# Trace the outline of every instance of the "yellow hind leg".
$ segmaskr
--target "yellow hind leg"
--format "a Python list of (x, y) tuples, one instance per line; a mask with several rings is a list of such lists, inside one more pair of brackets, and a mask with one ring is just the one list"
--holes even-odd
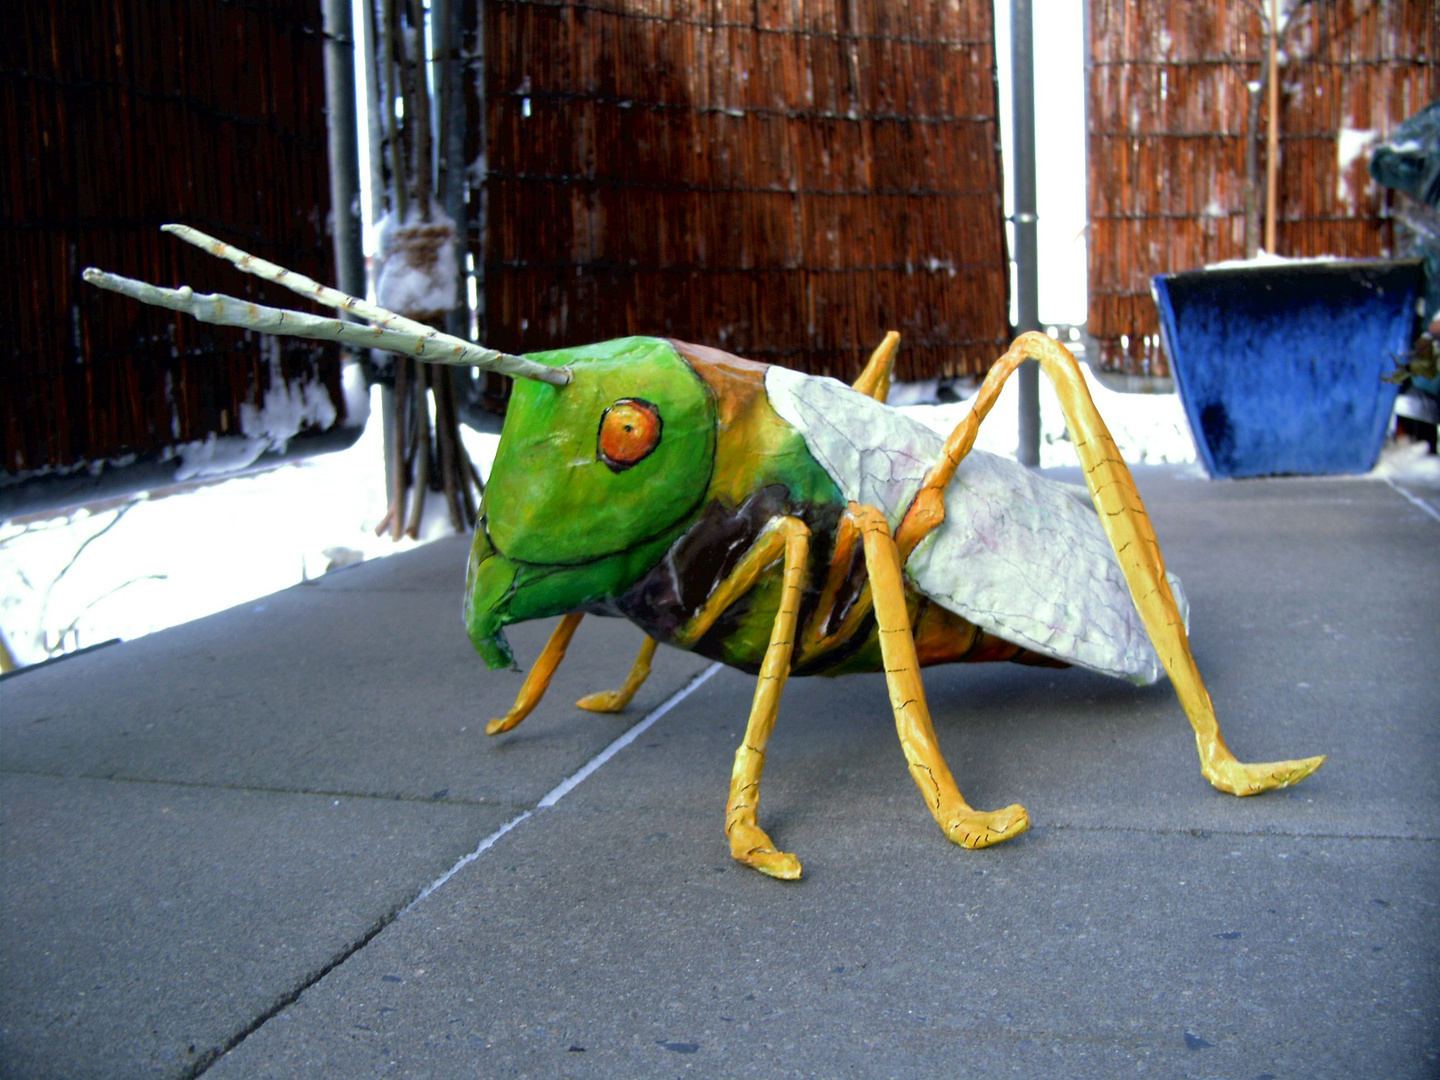
[(1311, 774), (1324, 762), (1325, 756), (1248, 765), (1237, 760), (1225, 744), (1213, 707), (1190, 650), (1184, 624), (1168, 584), (1158, 542), (1130, 474), (1090, 396), (1077, 362), (1064, 345), (1033, 331), (1018, 338), (988, 373), (971, 411), (947, 440), (941, 458), (930, 472), (896, 533), (896, 542), (904, 559), (919, 541), (944, 519), (943, 494), (961, 460), (971, 449), (980, 423), (993, 405), (1006, 378), (1028, 357), (1037, 359), (1055, 387), (1100, 520), (1113, 547), (1142, 621), (1194, 730), (1203, 775), (1219, 790), (1242, 796), (1293, 785)]
[(883, 403), (887, 400), (891, 382), (891, 374), (896, 351), (900, 340), (900, 334), (895, 331), (889, 331), (874, 351), (863, 372), (852, 385), (853, 389)]

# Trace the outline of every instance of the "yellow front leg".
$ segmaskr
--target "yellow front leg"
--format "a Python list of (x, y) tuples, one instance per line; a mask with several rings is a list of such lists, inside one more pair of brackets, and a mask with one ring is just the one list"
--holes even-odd
[(912, 633), (897, 548), (883, 515), (877, 509), (850, 503), (849, 511), (859, 519), (890, 698), (900, 742), (911, 774), (937, 823), (949, 840), (969, 849), (982, 848), (1010, 839), (1029, 828), (1027, 810), (1016, 803), (995, 812), (975, 811), (965, 802), (938, 747), (925, 696)]
[(577, 707), (590, 711), (612, 713), (621, 711), (629, 704), (640, 687), (651, 673), (651, 663), (657, 647), (657, 641), (647, 636), (642, 645), (630, 672), (622, 687), (618, 690), (597, 692), (586, 696), (576, 702)]
[(563, 659), (570, 642), (583, 617), (583, 613), (573, 613), (563, 618), (527, 676), (513, 705), (505, 717), (491, 720), (485, 729), (489, 736), (511, 730), (530, 714), (542, 698), (556, 670)]
[[(734, 859), (773, 877), (794, 881), (801, 876), (801, 864), (795, 855), (778, 851), (770, 837), (757, 824), (759, 788), (766, 747), (776, 719), (780, 699), (790, 668), (801, 599), (805, 583), (810, 535), (808, 527), (797, 518), (784, 518), (774, 520), (752, 550), (773, 548), (774, 538), (783, 538), (784, 574), (781, 601), (760, 671), (744, 738), (736, 753), (726, 817), (726, 832)], [(754, 575), (749, 571), (754, 562), (747, 555), (718, 592), (735, 593), (725, 587), (739, 574), (753, 584)]]

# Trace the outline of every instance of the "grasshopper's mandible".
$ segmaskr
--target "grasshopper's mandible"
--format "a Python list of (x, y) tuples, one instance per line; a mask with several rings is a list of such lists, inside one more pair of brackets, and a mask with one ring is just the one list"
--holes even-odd
[[(946, 440), (885, 404), (897, 335), (888, 334), (854, 387), (674, 341), (636, 337), (520, 358), (483, 349), (294, 275), (187, 228), (166, 228), (247, 270), (370, 320), (372, 327), (152, 286), (87, 269), (91, 282), (213, 321), (388, 349), (436, 362), (475, 365), (517, 376), (467, 568), (465, 619), (474, 646), (491, 669), (514, 664), (503, 627), (514, 622), (564, 616), (508, 713), (486, 728), (493, 735), (518, 725), (537, 705), (585, 612), (628, 618), (648, 637), (622, 689), (589, 695), (577, 704), (597, 712), (624, 709), (646, 676), (657, 642), (677, 646), (759, 675), (732, 778), (725, 825), (733, 858), (777, 878), (798, 878), (800, 861), (777, 848), (758, 822), (759, 787), (766, 746), (788, 675), (885, 671), (902, 750), (928, 807), (948, 839), (975, 849), (1011, 838), (1029, 827), (1023, 806), (981, 812), (966, 804), (938, 748), (918, 669), (935, 663), (989, 660), (1085, 667), (1144, 684), (1168, 674), (1195, 732), (1203, 775), (1220, 790), (1243, 796), (1299, 782), (1325, 758), (1245, 765), (1227, 749), (1189, 647), (1182, 608), (1135, 486), (1068, 350), (1042, 334), (1023, 334), (992, 367), (969, 413)], [(1090, 493), (1045, 480), (1011, 461), (972, 450), (976, 432), (1010, 373), (1028, 356), (1039, 360), (1060, 398)]]

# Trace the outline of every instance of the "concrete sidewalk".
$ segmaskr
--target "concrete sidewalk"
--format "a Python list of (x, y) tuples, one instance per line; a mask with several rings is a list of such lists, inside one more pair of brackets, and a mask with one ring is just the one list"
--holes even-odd
[[(679, 652), (661, 649), (654, 676), (625, 715), (595, 717), (570, 702), (621, 681), (641, 636), (626, 624), (587, 618), (544, 704), (514, 733), (487, 740), (483, 724), (509, 707), (521, 676), (484, 671), (458, 622), (466, 543), (459, 538), (345, 571), (209, 619), (14, 676), (1, 683), (0, 1077), (940, 1077), (1433, 1077), (1440, 1073), (1440, 692), (1440, 492), (1356, 479), (1211, 483), (1170, 468), (1136, 474), (1169, 561), (1191, 596), (1193, 644), (1231, 746), (1248, 761), (1330, 753), (1326, 768), (1298, 788), (1244, 801), (1216, 793), (1199, 776), (1192, 737), (1168, 684), (1142, 689), (1087, 673), (995, 665), (930, 669), (926, 689), (952, 769), (974, 806), (1027, 805), (1033, 830), (993, 850), (966, 853), (942, 839), (905, 771), (880, 676), (791, 682), (769, 755), (760, 820), (807, 871), (800, 884), (775, 883), (730, 861), (721, 828), (730, 766), (754, 682)], [(551, 807), (537, 804), (631, 727), (678, 694), (672, 708)], [(550, 625), (513, 629), (522, 663), (535, 658)]]

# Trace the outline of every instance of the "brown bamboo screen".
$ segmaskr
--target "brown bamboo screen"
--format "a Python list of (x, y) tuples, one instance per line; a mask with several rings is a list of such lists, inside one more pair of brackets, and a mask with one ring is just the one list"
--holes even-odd
[(331, 277), (320, 4), (282, 0), (118, 0), (114, 3), (19, 3), (7, 5), (0, 42), (0, 171), (0, 413), (4, 419), (0, 475), (52, 470), (114, 459), (155, 458), (174, 444), (238, 430), (238, 406), (256, 401), (270, 378), (269, 361), (278, 355), (287, 378), (319, 370), (343, 416), (336, 351), (213, 327), (94, 289), (79, 278), (87, 264), (166, 285), (182, 282), (278, 304), (291, 297), (157, 231), (166, 220), (189, 223), (324, 281)]
[(982, 371), (1004, 347), (1008, 326), (1008, 284), (998, 152), (992, 15), (990, 0), (759, 0), (487, 0), (483, 5), (484, 131), (484, 201), (469, 247), (483, 270), (484, 338), (495, 347), (522, 352), (640, 333), (674, 336), (812, 372), (852, 378), (887, 328), (903, 333), (900, 378)]
[[(1089, 0), (1088, 141), (1089, 169), (1089, 331), (1099, 341), (1102, 366), (1134, 372), (1166, 373), (1149, 281), (1153, 274), (1193, 269), (1224, 259), (1244, 257), (1249, 83), (1261, 80), (1266, 46), (1258, 7), (1243, 0), (1145, 5), (1134, 0)], [(1383, 191), (1369, 179), (1364, 152), (1341, 170), (1342, 128), (1384, 135), (1439, 94), (1440, 12), (1434, 0), (1310, 0), (1297, 6), (1281, 40), (1288, 59), (1280, 69), (1277, 253), (1286, 256), (1374, 256), (1387, 254), (1393, 241)], [(1265, 119), (1262, 107), (1257, 130), (1261, 207), (1263, 216)]]

